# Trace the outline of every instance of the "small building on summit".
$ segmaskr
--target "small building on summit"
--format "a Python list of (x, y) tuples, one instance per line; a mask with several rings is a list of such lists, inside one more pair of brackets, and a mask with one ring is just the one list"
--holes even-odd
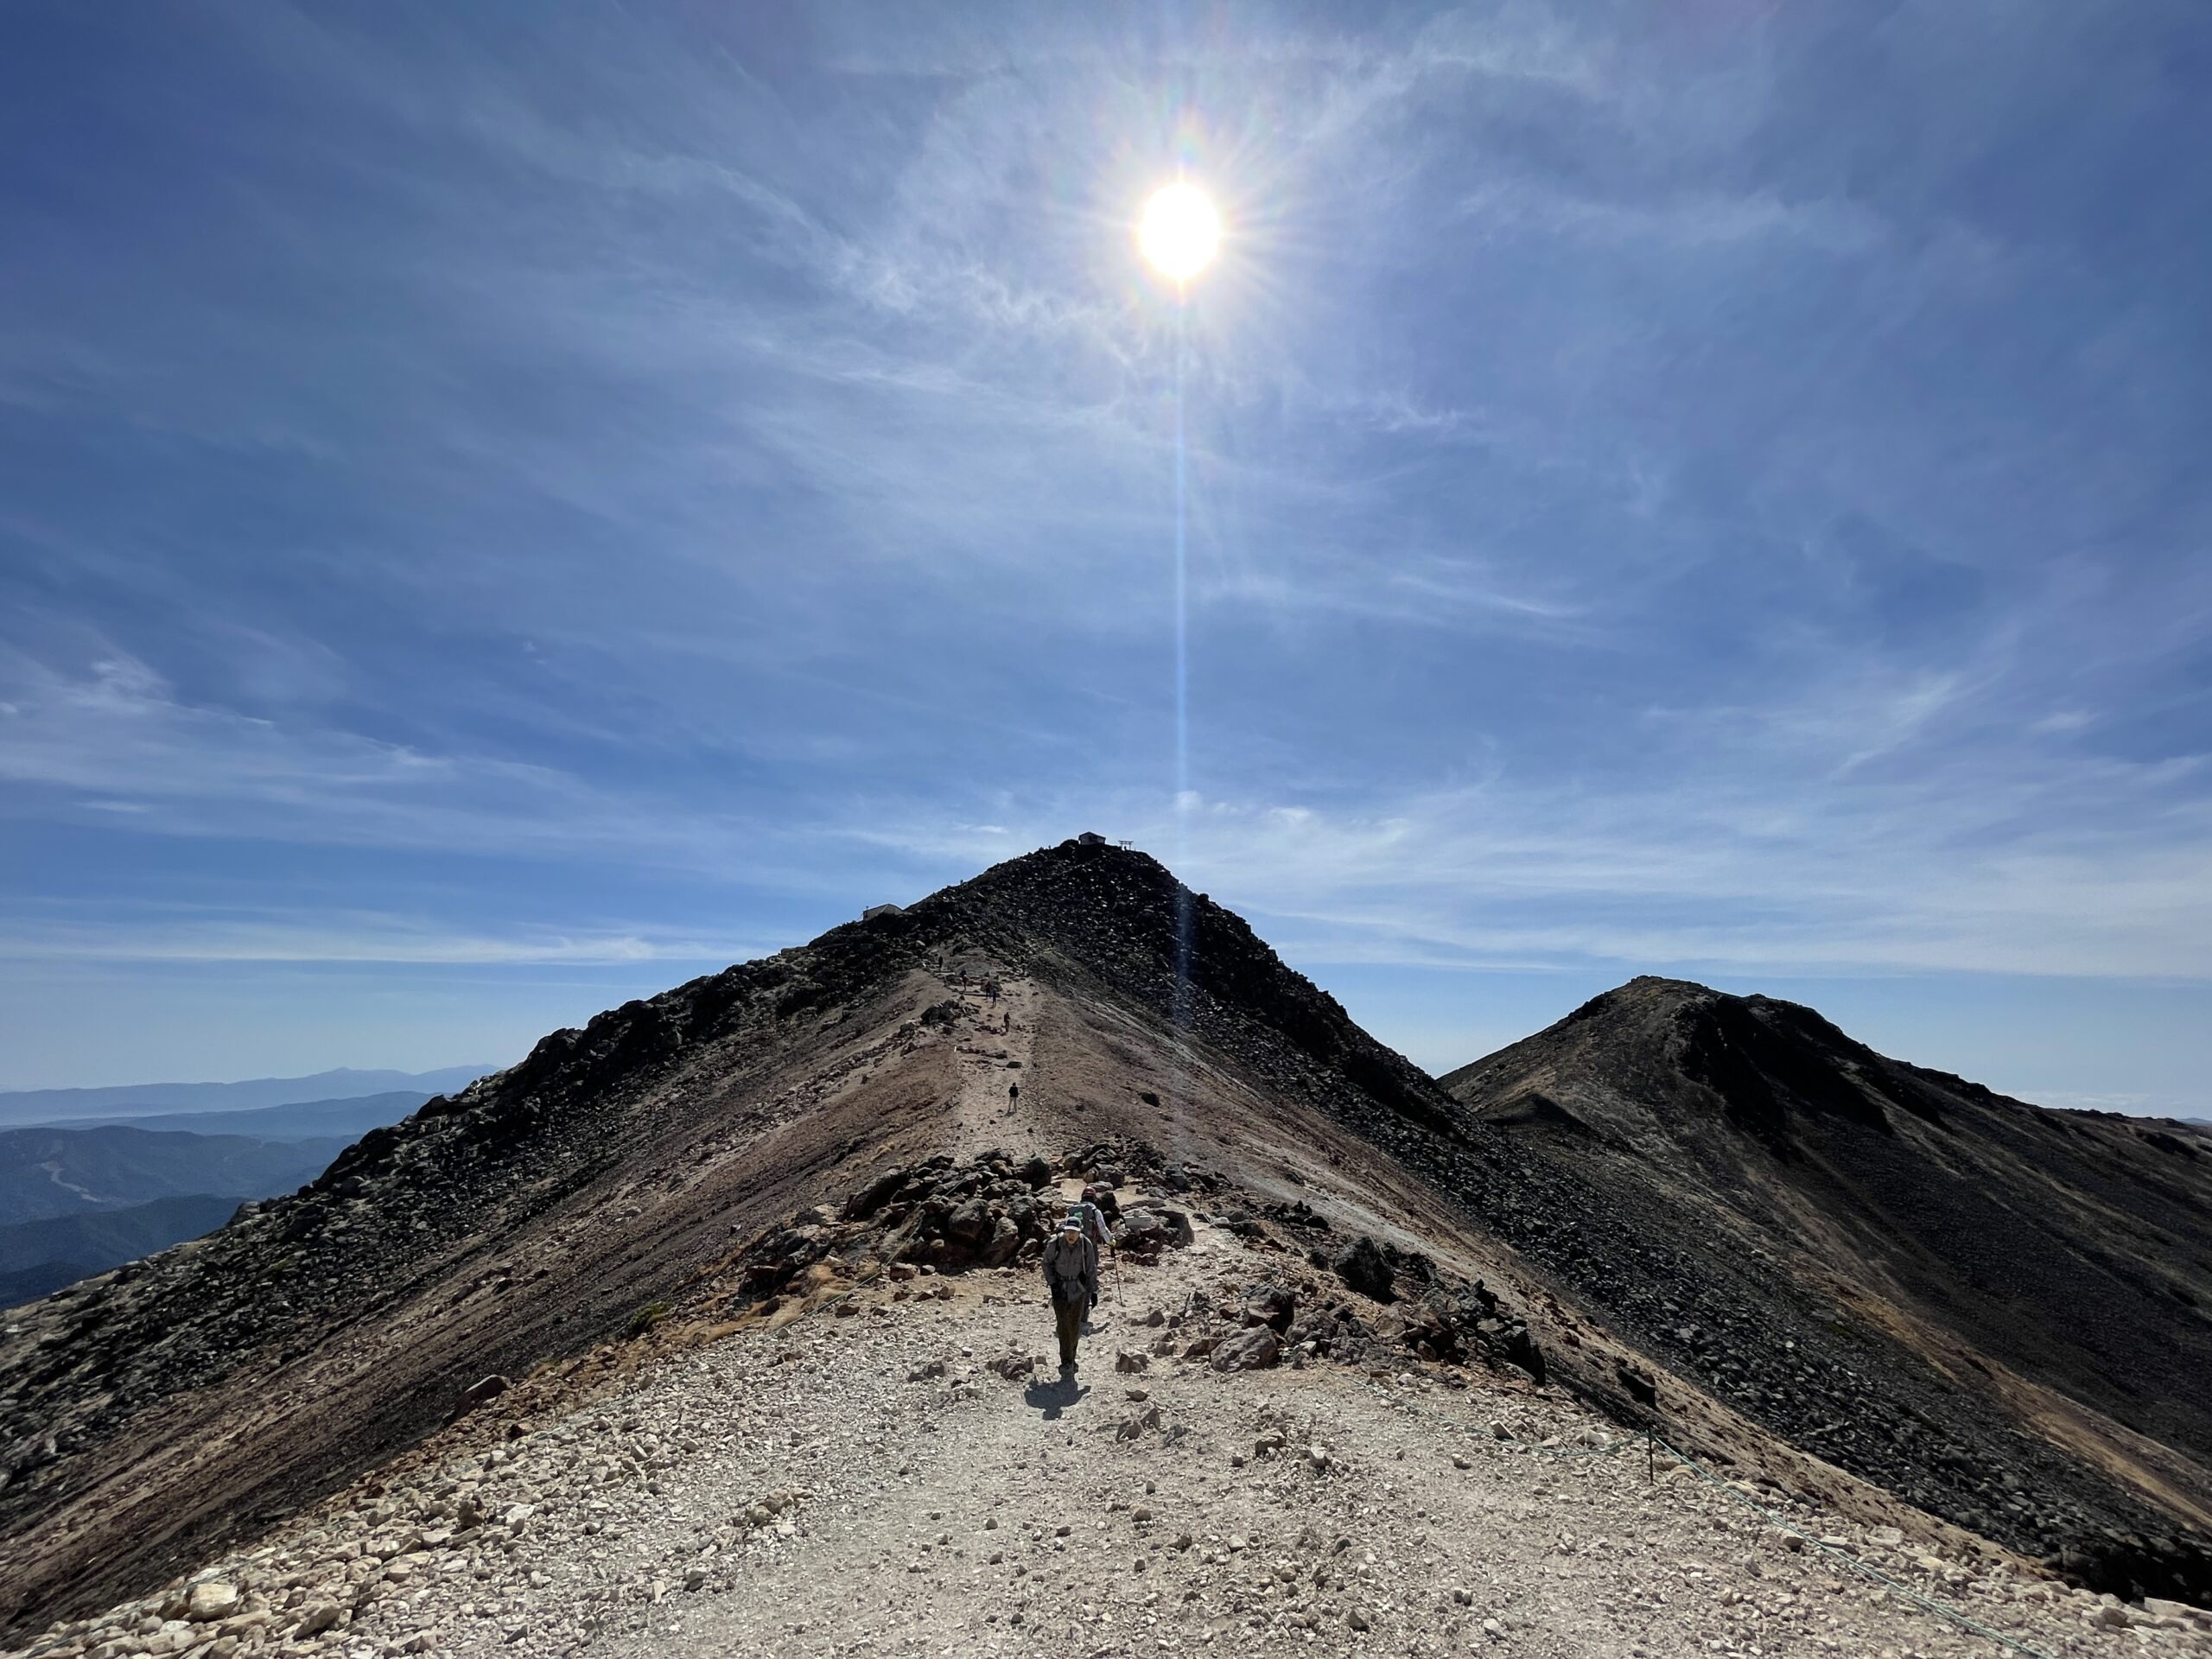
[(864, 908), (861, 919), (868, 920), (885, 916), (903, 914), (903, 906), (893, 903), (887, 903)]
[(1095, 832), (1085, 831), (1078, 834), (1075, 840), (1079, 846), (1102, 848), (1108, 844), (1105, 837)]

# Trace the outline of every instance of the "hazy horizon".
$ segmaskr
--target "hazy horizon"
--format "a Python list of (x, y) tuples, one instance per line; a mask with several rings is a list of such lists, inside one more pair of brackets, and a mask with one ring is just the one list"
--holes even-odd
[[(334, 1066), (294, 1076), (249, 1076), (219, 1078), (198, 1077), (171, 1077), (70, 1084), (53, 1084), (0, 1087), (0, 1097), (25, 1095), (78, 1094), (108, 1095), (132, 1090), (177, 1089), (185, 1090), (231, 1089), (248, 1085), (319, 1084), (333, 1077), (374, 1077), (384, 1083), (395, 1080), (410, 1081), (474, 1068), (481, 1073), (503, 1067), (477, 1066), (475, 1062), (460, 1062), (453, 1065), (417, 1068)], [(307, 1103), (288, 1100), (278, 1103)]]
[[(2212, 1107), (2188, 1072), (2163, 1076), (2134, 1062), (2134, 1073), (2167, 1085), (2164, 1090), (2125, 1093), (2101, 1085), (2131, 1069), (2125, 1057), (2150, 1033), (2187, 1023), (2206, 1004), (2202, 988), (2184, 983), (2114, 985), (2042, 979), (2025, 988), (1995, 978), (1947, 983), (1948, 998), (1931, 1008), (1925, 982), (1904, 976), (1821, 980), (1675, 972), (1736, 994), (1762, 993), (1814, 1006), (1854, 1037), (1893, 1057), (1950, 1071), (2036, 1104), (2195, 1118)], [(1293, 963), (1345, 1004), (1356, 1020), (1433, 1075), (1441, 1075), (1534, 1033), (1629, 978), (1560, 969), (1496, 976), (1466, 969), (1406, 984), (1389, 967), (1318, 969)], [(514, 1064), (542, 1036), (633, 998), (653, 995), (692, 976), (631, 969), (599, 978), (534, 982), (524, 1010), (550, 1003), (567, 1015), (541, 1027), (507, 1021), (495, 1027), (510, 1037), (497, 1067)], [(64, 1089), (168, 1086), (179, 1078), (111, 1077), (95, 1084), (0, 1084), (0, 1095)], [(2085, 1001), (2096, 1010), (2101, 1046), (2084, 1047), (2057, 1006), (2065, 1000)], [(321, 1068), (368, 1072), (396, 1071), (412, 1077), (484, 1064), (479, 1061)], [(1451, 981), (1479, 980), (1481, 991), (1458, 995)], [(857, 907), (822, 924), (824, 929), (854, 918)], [(225, 1087), (227, 1083), (194, 1082), (185, 1087)], [(709, 974), (731, 964), (700, 963)]]

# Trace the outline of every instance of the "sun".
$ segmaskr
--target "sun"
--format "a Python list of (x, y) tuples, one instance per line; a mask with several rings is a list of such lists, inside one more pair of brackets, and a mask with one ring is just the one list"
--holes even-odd
[(1146, 259), (1156, 270), (1179, 285), (1187, 283), (1212, 261), (1218, 249), (1222, 228), (1218, 213), (1205, 192), (1187, 181), (1179, 181), (1158, 190), (1146, 203), (1137, 230), (1137, 241)]

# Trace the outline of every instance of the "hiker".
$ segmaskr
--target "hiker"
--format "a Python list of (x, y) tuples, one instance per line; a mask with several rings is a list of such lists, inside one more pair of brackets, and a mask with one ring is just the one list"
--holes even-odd
[(1018, 1101), (1020, 1095), (1020, 1087), (1018, 1082), (1009, 1083), (1008, 1094), (1010, 1107)]
[(1091, 1213), (1086, 1229), (1099, 1242), (1110, 1246), (1112, 1243), (1112, 1228), (1121, 1219), (1121, 1209), (1116, 1194), (1112, 1188), (1103, 1184), (1087, 1185), (1083, 1191), (1082, 1202)]
[(1096, 1300), (1097, 1266), (1096, 1246), (1086, 1237), (1078, 1221), (1072, 1216), (1066, 1218), (1042, 1255), (1042, 1269), (1052, 1305), (1060, 1355), (1060, 1369), (1065, 1374), (1077, 1369), (1077, 1349), (1087, 1307)]
[[(1100, 1189), (1086, 1185), (1080, 1199), (1070, 1208), (1068, 1220), (1078, 1228), (1086, 1243), (1092, 1247), (1094, 1265), (1099, 1246), (1112, 1249), (1113, 1242), (1099, 1201)], [(1097, 1300), (1097, 1277), (1093, 1272), (1087, 1308), (1096, 1306)]]
[(1111, 1247), (1112, 1239), (1107, 1223), (1101, 1189), (1086, 1185), (1078, 1201), (1071, 1206), (1070, 1212), (1087, 1237), (1098, 1246)]

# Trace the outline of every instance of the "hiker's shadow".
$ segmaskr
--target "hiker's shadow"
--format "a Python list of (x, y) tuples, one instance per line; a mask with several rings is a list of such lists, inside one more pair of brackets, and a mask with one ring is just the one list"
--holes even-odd
[(1024, 1399), (1027, 1405), (1041, 1410), (1045, 1421), (1058, 1421), (1065, 1408), (1079, 1402), (1090, 1391), (1071, 1374), (1062, 1374), (1051, 1379), (1032, 1381), (1025, 1389)]

